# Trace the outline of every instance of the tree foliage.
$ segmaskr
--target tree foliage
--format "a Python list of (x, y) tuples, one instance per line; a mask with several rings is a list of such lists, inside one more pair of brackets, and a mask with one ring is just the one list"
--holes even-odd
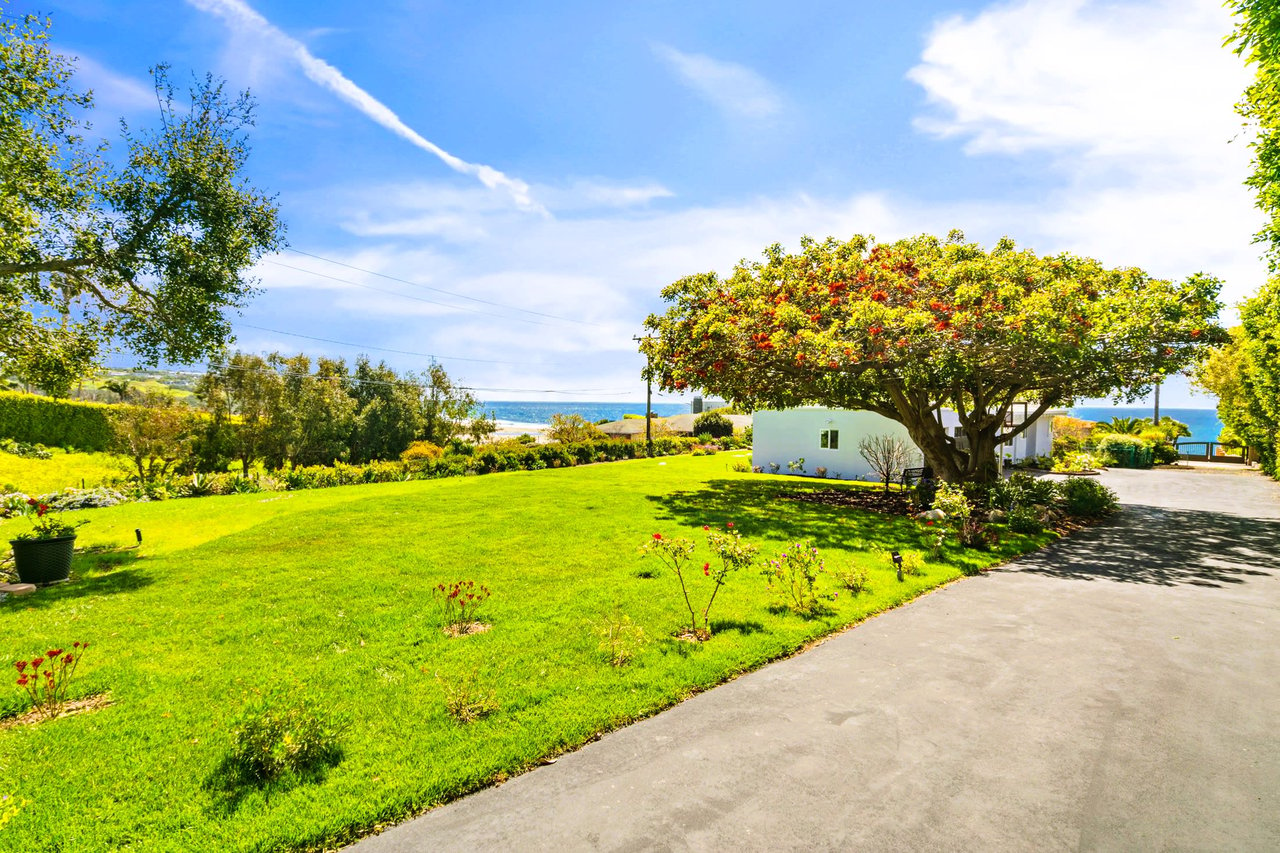
[(564, 443), (574, 443), (596, 441), (605, 437), (598, 427), (580, 415), (574, 414), (555, 413), (550, 417), (548, 430), (546, 434), (549, 441)]
[(128, 346), (145, 361), (191, 362), (221, 348), (231, 332), (226, 311), (243, 305), (254, 292), (253, 282), (243, 274), (260, 256), (283, 246), (283, 229), (274, 200), (253, 189), (242, 177), (249, 152), (245, 132), (253, 123), (249, 94), (231, 95), (211, 76), (195, 82), (186, 101), (180, 100), (163, 67), (154, 70), (161, 121), (158, 130), (137, 130), (120, 123), (124, 150), (116, 165), (105, 146), (94, 149), (86, 143), (81, 115), (93, 105), (91, 95), (73, 88), (73, 62), (49, 45), (49, 22), (29, 16), (19, 21), (11, 15), (0, 20), (0, 218), (0, 363), (19, 375), (39, 358), (40, 385), (52, 393), (60, 387), (50, 376), (59, 365), (67, 385), (88, 368), (84, 354), (115, 343)]
[[(1077, 398), (1118, 394), (1132, 398), (1147, 391), (1158, 376), (1183, 368), (1223, 333), (1216, 325), (1218, 281), (1200, 273), (1180, 283), (1154, 279), (1137, 269), (1108, 269), (1095, 260), (1067, 254), (1042, 257), (1003, 238), (989, 252), (954, 231), (946, 240), (924, 235), (883, 245), (860, 235), (848, 241), (803, 239), (799, 253), (789, 254), (776, 244), (765, 250), (763, 262), (740, 262), (727, 280), (711, 272), (683, 278), (663, 290), (670, 309), (645, 321), (653, 335), (641, 344), (663, 389), (699, 388), (753, 409), (816, 404), (873, 411), (902, 423), (937, 474), (948, 481), (991, 479), (996, 473), (995, 447), (1012, 439), (1047, 410)], [(962, 436), (947, 435), (938, 416), (944, 406), (959, 414)], [(1023, 422), (1011, 419), (1014, 401), (1033, 401)]]
[(197, 448), (201, 467), (210, 470), (222, 469), (230, 459), (239, 460), (246, 471), (259, 461), (274, 469), (286, 464), (297, 466), (396, 459), (416, 440), (443, 446), (454, 436), (492, 432), (492, 420), (477, 413), (478, 401), (465, 389), (458, 387), (437, 364), (424, 375), (399, 374), (383, 363), (373, 364), (361, 356), (352, 371), (342, 360), (319, 358), (314, 362), (303, 354), (288, 357), (275, 353), (265, 357), (237, 352), (226, 360), (212, 365), (198, 383), (197, 395), (210, 415)]
[(162, 478), (184, 465), (190, 454), (192, 440), (196, 429), (196, 415), (188, 408), (177, 404), (172, 397), (161, 394), (150, 394), (141, 399), (142, 405), (121, 407), (115, 421), (115, 436), (112, 449), (130, 460), (139, 482), (152, 482)]
[(1251, 144), (1254, 153), (1253, 172), (1245, 182), (1255, 190), (1257, 206), (1267, 214), (1269, 220), (1255, 238), (1268, 245), (1272, 270), (1280, 257), (1280, 3), (1275, 0), (1226, 0), (1235, 17), (1235, 27), (1226, 42), (1254, 68), (1255, 78), (1245, 91), (1236, 108), (1256, 133)]
[[(1274, 277), (1240, 307), (1241, 326), (1233, 331), (1229, 344), (1202, 360), (1195, 374), (1198, 384), (1219, 396), (1218, 413), (1230, 435), (1255, 449), (1263, 469), (1275, 477), (1280, 473), (1280, 311), (1280, 277)], [(1257, 205), (1269, 218), (1256, 238), (1268, 247), (1267, 256), (1273, 274), (1280, 266), (1280, 3), (1275, 0), (1227, 0), (1236, 20), (1236, 28), (1226, 41), (1254, 67), (1255, 77), (1237, 108), (1255, 129), (1253, 170), (1247, 182), (1255, 191)]]

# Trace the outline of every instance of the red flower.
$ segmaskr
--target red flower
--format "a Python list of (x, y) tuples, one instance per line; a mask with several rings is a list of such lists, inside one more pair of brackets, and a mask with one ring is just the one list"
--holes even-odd
[(18, 678), (16, 682), (18, 686), (26, 686), (29, 680), (27, 675), (23, 675)]
[(46, 650), (46, 656), (51, 659), (59, 657), (62, 653), (62, 649), (57, 649)]
[(873, 336), (878, 334), (882, 331), (882, 327), (878, 325), (874, 325), (868, 328), (868, 334)]
[(926, 526), (932, 526), (934, 525), (934, 521), (930, 520), (926, 522)]
[(708, 531), (710, 529), (709, 526), (710, 525), (703, 525), (703, 529), (704, 531)]
[(732, 522), (728, 522), (726, 526), (728, 527), (726, 528), (732, 528), (734, 527), (734, 523)]
[(40, 657), (35, 657), (31, 662), (33, 669), (37, 669), (44, 663), (44, 658)]
[(29, 498), (27, 502), (28, 506), (38, 506), (39, 503), (37, 499), (33, 498)]
[(708, 561), (707, 563), (704, 563), (703, 570), (705, 576), (709, 576), (709, 569), (710, 565)]
[(28, 665), (27, 661), (20, 660), (15, 662), (15, 666), (18, 672), (22, 673)]
[(662, 539), (662, 535), (659, 533), (654, 533), (652, 538), (656, 541), (660, 541)]

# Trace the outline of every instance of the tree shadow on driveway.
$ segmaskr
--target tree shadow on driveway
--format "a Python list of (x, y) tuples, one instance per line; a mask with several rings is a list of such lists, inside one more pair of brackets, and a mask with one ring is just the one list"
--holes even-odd
[(1237, 516), (1219, 512), (1162, 508), (1143, 505), (1125, 505), (1121, 513), (1098, 526), (1080, 531), (1010, 565), (1006, 569), (1064, 578), (1152, 584), (1165, 586), (1188, 585), (1219, 588), (1248, 582), (1252, 578), (1280, 576), (1280, 521)]

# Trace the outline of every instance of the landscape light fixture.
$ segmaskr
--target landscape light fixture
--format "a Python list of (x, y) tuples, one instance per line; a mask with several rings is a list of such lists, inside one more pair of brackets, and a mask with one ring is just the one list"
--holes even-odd
[(135, 535), (138, 547), (140, 547), (142, 543), (142, 533), (139, 527), (138, 529), (135, 529)]
[(896, 567), (897, 575), (897, 579), (900, 583), (904, 581), (903, 569), (902, 567), (903, 559), (901, 555), (898, 551), (894, 550), (891, 554), (892, 561)]

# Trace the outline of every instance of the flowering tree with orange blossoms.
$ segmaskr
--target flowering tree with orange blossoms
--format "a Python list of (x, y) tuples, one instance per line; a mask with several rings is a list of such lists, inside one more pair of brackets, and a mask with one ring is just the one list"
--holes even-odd
[[(1226, 335), (1217, 323), (1219, 281), (1199, 273), (1179, 283), (1153, 278), (1135, 268), (1108, 269), (1095, 260), (1067, 254), (1042, 257), (1003, 238), (989, 252), (954, 230), (945, 241), (927, 234), (883, 245), (861, 235), (847, 241), (803, 239), (800, 252), (790, 255), (777, 243), (765, 250), (763, 262), (740, 262), (727, 279), (712, 272), (685, 277), (663, 289), (668, 311), (645, 320), (651, 334), (642, 343), (654, 379), (668, 392), (696, 388), (752, 409), (816, 405), (873, 411), (903, 424), (937, 475), (947, 481), (988, 481), (999, 475), (995, 449), (1019, 434), (1046, 411), (1078, 398), (1117, 395), (1132, 400), (1148, 391), (1159, 376), (1182, 369)], [(939, 421), (943, 407), (957, 412), (965, 442), (947, 433)]]

